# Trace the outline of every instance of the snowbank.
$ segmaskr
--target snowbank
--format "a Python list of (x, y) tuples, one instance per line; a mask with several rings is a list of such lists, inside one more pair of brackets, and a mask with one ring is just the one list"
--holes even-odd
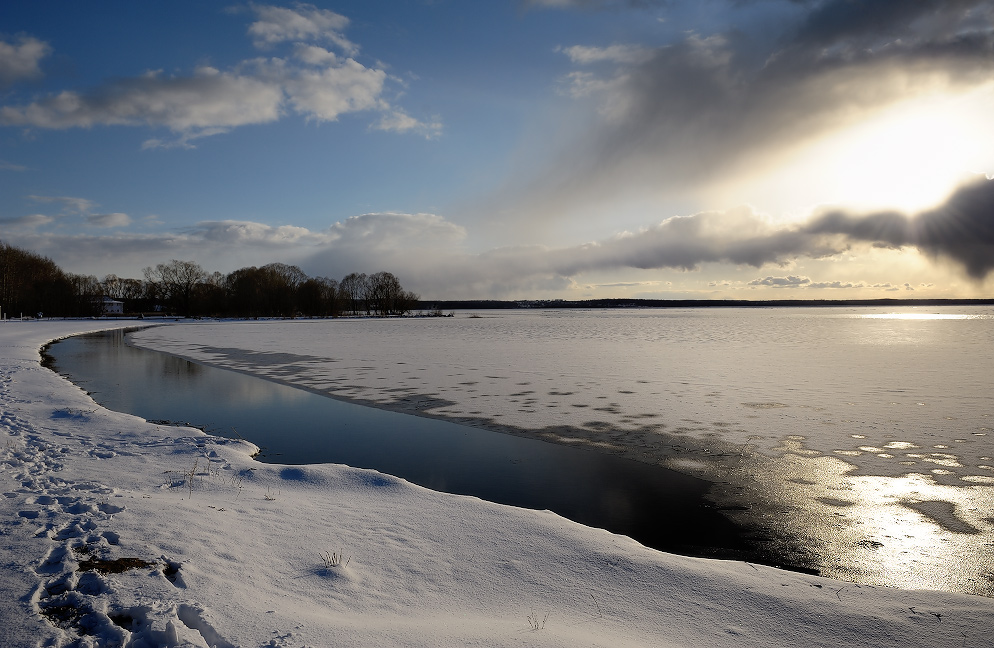
[(525, 645), (788, 646), (981, 646), (994, 626), (994, 600), (963, 595), (863, 586), (743, 563), (684, 558), (646, 549), (629, 539), (581, 526), (547, 512), (522, 510), (431, 491), (379, 473), (335, 465), (294, 467), (255, 463), (251, 444), (208, 436), (194, 429), (160, 426), (100, 408), (82, 391), (40, 366), (38, 348), (52, 339), (109, 325), (86, 321), (0, 324), (0, 534), (5, 573), (0, 583), (0, 645), (12, 647), (44, 645), (215, 646)]

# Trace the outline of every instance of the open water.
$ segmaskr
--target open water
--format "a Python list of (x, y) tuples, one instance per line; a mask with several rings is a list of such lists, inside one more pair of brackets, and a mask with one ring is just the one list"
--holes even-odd
[(336, 463), (378, 470), (436, 490), (474, 496), (500, 503), (553, 511), (578, 522), (624, 534), (655, 548), (701, 556), (755, 558), (737, 527), (704, 498), (712, 485), (705, 480), (645, 463), (526, 438), (344, 402), (266, 380), (127, 345), (123, 330), (70, 337), (47, 347), (47, 365), (85, 389), (100, 405), (152, 421), (192, 425), (215, 435), (243, 437), (261, 447), (260, 461), (291, 464)]

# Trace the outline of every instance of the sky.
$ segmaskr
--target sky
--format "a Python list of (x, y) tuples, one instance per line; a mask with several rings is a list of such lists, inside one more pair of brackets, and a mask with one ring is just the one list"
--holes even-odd
[(211, 273), (276, 262), (296, 264), (309, 275), (338, 279), (350, 272), (389, 271), (425, 299), (677, 298), (798, 299), (994, 297), (994, 1), (990, 0), (389, 0), (274, 4), (200, 1), (68, 3), (40, 0), (0, 6), (0, 241), (46, 255), (70, 273), (141, 278), (143, 268), (176, 259), (196, 261)]

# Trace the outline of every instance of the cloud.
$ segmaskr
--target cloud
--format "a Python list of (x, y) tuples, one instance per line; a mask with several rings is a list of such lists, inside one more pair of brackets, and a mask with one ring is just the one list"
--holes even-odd
[(556, 50), (565, 53), (574, 64), (587, 65), (604, 62), (632, 64), (641, 63), (652, 57), (653, 53), (651, 48), (633, 45), (613, 45), (605, 47), (597, 47), (576, 45), (568, 47), (561, 47)]
[(41, 76), (40, 61), (51, 52), (51, 47), (45, 42), (29, 36), (20, 36), (15, 42), (0, 41), (0, 90), (20, 80), (36, 78)]
[[(799, 260), (855, 255), (872, 248), (912, 248), (931, 258), (955, 262), (978, 282), (994, 271), (994, 180), (979, 179), (960, 188), (942, 206), (913, 216), (886, 212), (858, 214), (837, 210), (818, 213), (803, 223), (776, 224), (748, 207), (669, 218), (653, 226), (582, 245), (555, 248), (537, 245), (508, 246), (474, 253), (465, 250), (467, 230), (438, 214), (386, 212), (356, 215), (317, 231), (290, 225), (274, 226), (247, 221), (207, 221), (177, 232), (139, 235), (124, 232), (99, 236), (68, 236), (40, 231), (51, 220), (39, 215), (0, 222), (7, 242), (44, 253), (72, 270), (113, 262), (116, 267), (179, 258), (196, 260), (207, 268), (225, 271), (275, 260), (297, 264), (310, 274), (338, 277), (352, 271), (369, 272), (388, 270), (400, 276), (405, 285), (429, 298), (516, 297), (536, 291), (572, 291), (582, 275), (600, 276), (618, 270), (672, 270), (688, 272), (727, 265), (756, 268), (785, 267)], [(817, 279), (805, 275), (769, 273), (746, 283), (745, 287), (811, 290), (909, 290), (910, 284)], [(51, 198), (74, 206), (82, 199)]]
[(461, 242), (466, 236), (465, 228), (450, 222), (438, 215), (424, 213), (412, 214), (388, 212), (366, 214), (350, 217), (344, 221), (336, 223), (329, 228), (329, 233), (335, 239), (336, 247), (360, 249), (365, 253), (380, 250), (393, 252), (404, 251), (414, 251), (454, 245)]
[(164, 77), (153, 75), (115, 81), (85, 94), (66, 91), (23, 107), (0, 107), (0, 124), (59, 129), (100, 125), (137, 125), (164, 126), (175, 132), (184, 134), (187, 140), (226, 131), (236, 126), (274, 121), (280, 117), (284, 96), (281, 86), (264, 79), (202, 66), (190, 77)]
[(662, 282), (654, 281), (639, 281), (635, 282), (622, 282), (606, 283), (592, 284), (584, 287), (588, 289), (599, 288), (631, 288), (652, 287), (660, 285)]
[(792, 43), (785, 49), (818, 49), (828, 47), (841, 48), (835, 54), (850, 54), (860, 48), (890, 45), (898, 38), (920, 43), (935, 43), (956, 39), (972, 26), (988, 27), (992, 11), (990, 3), (982, 0), (918, 0), (912, 3), (881, 0), (854, 2), (847, 0), (831, 0), (814, 4), (793, 35)]
[(183, 233), (195, 240), (198, 239), (212, 243), (235, 246), (243, 246), (248, 245), (271, 249), (329, 244), (335, 238), (327, 234), (312, 232), (306, 228), (294, 226), (272, 226), (254, 222), (227, 220), (202, 222), (192, 227), (184, 229)]
[[(74, 272), (105, 272), (108, 266), (121, 275), (139, 276), (142, 267), (173, 258), (193, 260), (210, 270), (230, 271), (242, 267), (275, 261), (300, 264), (310, 273), (338, 277), (355, 270), (373, 272), (385, 269), (415, 269), (421, 259), (461, 257), (458, 248), (466, 234), (465, 229), (435, 214), (377, 213), (354, 216), (317, 231), (291, 225), (274, 226), (250, 221), (207, 221), (172, 232), (150, 233), (116, 232), (112, 234), (83, 234), (67, 235), (57, 229), (51, 232), (39, 231), (41, 226), (55, 222), (53, 218), (40, 215), (0, 221), (4, 242), (48, 255), (63, 267)], [(127, 216), (111, 214), (94, 218), (107, 226), (115, 226), (115, 219)]]
[(335, 121), (340, 114), (376, 109), (386, 110), (389, 104), (381, 98), (386, 77), (385, 71), (366, 68), (351, 58), (342, 63), (320, 69), (302, 69), (292, 78), (286, 80), (285, 87), (291, 104), (298, 113), (319, 121)]
[(26, 166), (11, 163), (0, 159), (0, 170), (9, 171), (23, 171), (28, 170)]
[(864, 242), (877, 246), (894, 248), (913, 247), (929, 257), (950, 260), (963, 266), (969, 276), (978, 280), (984, 279), (994, 268), (994, 181), (981, 177), (956, 190), (943, 205), (911, 217), (897, 212), (878, 212), (867, 214), (854, 214), (839, 210), (829, 211), (818, 216), (803, 228), (805, 232), (817, 236), (825, 234), (840, 235), (853, 242)]
[(331, 277), (351, 269), (369, 272), (386, 267), (408, 281), (413, 289), (427, 295), (486, 296), (515, 296), (534, 290), (569, 290), (576, 282), (576, 277), (585, 273), (623, 269), (673, 269), (691, 271), (713, 262), (758, 266), (785, 263), (799, 256), (821, 256), (834, 254), (847, 248), (841, 236), (807, 234), (796, 228), (776, 227), (748, 208), (720, 212), (710, 212), (668, 219), (650, 228), (583, 245), (561, 248), (533, 245), (503, 247), (472, 254), (460, 249), (466, 230), (436, 215), (380, 214), (352, 217), (331, 227), (328, 232), (338, 237), (329, 248), (319, 251), (303, 264)]
[(416, 119), (401, 110), (395, 109), (387, 113), (384, 113), (380, 120), (371, 126), (377, 130), (389, 131), (402, 133), (407, 132), (415, 132), (422, 135), (427, 139), (432, 139), (440, 136), (443, 127), (441, 122), (438, 118), (434, 118), (427, 122)]
[(752, 286), (791, 287), (797, 287), (811, 285), (811, 278), (799, 276), (790, 275), (781, 277), (769, 276), (763, 278), (750, 281), (747, 285)]
[[(224, 133), (240, 126), (273, 123), (292, 113), (314, 121), (335, 121), (343, 114), (367, 112), (382, 113), (374, 128), (397, 132), (420, 132), (436, 134), (442, 129), (437, 119), (425, 123), (410, 116), (383, 97), (389, 77), (384, 70), (368, 67), (353, 59), (358, 48), (340, 34), (349, 21), (336, 13), (299, 3), (292, 9), (265, 5), (250, 5), (259, 19), (248, 28), (257, 45), (272, 46), (294, 40), (288, 56), (246, 60), (226, 70), (201, 65), (189, 75), (166, 76), (156, 70), (131, 78), (116, 79), (86, 91), (65, 90), (20, 106), (11, 105), (0, 107), (0, 125), (53, 129), (88, 128), (99, 125), (142, 126), (167, 129), (174, 134), (173, 138), (148, 138), (142, 148), (190, 147), (197, 139)], [(344, 57), (308, 41), (329, 41), (344, 53)]]
[(329, 10), (319, 9), (313, 5), (297, 2), (292, 9), (276, 6), (251, 4), (250, 9), (256, 14), (257, 20), (249, 26), (248, 32), (257, 47), (269, 47), (287, 41), (299, 42), (303, 41), (324, 40), (331, 42), (351, 56), (358, 54), (358, 47), (344, 36), (344, 31), (350, 22), (348, 18)]
[[(99, 214), (92, 213), (97, 205), (91, 200), (79, 197), (30, 195), (26, 198), (35, 202), (54, 204), (61, 207), (58, 218), (37, 214), (30, 216), (22, 224), (36, 228), (74, 216), (80, 216), (87, 225), (100, 228), (114, 228), (125, 227), (131, 224), (131, 219), (127, 214), (118, 212)], [(18, 223), (22, 219), (9, 219), (0, 222), (10, 224)]]
[(823, 282), (814, 282), (809, 285), (808, 288), (813, 289), (845, 289), (864, 288), (865, 284), (859, 283), (846, 282), (835, 280), (837, 281)]
[(103, 228), (110, 228), (125, 227), (131, 224), (131, 219), (126, 213), (109, 213), (107, 214), (90, 214), (85, 217), (86, 222), (91, 226)]
[[(696, 271), (706, 265), (727, 264), (752, 267), (783, 266), (800, 259), (829, 258), (844, 253), (858, 254), (858, 247), (914, 248), (926, 256), (959, 263), (970, 277), (982, 281), (994, 270), (994, 180), (978, 179), (960, 188), (941, 206), (914, 216), (891, 213), (858, 214), (838, 211), (816, 214), (808, 222), (775, 225), (749, 208), (669, 218), (652, 227), (587, 244), (563, 248), (540, 246), (513, 246), (470, 255), (444, 248), (428, 259), (410, 255), (398, 260), (421, 284), (462, 294), (510, 295), (537, 285), (566, 285), (585, 273), (623, 269)], [(859, 281), (816, 281), (807, 276), (772, 275), (753, 281), (752, 286), (787, 287), (814, 289), (894, 289), (890, 283), (867, 284)]]
[(800, 256), (817, 258), (837, 254), (845, 249), (846, 244), (840, 237), (815, 234), (791, 227), (776, 227), (747, 207), (721, 212), (704, 212), (690, 216), (670, 218), (655, 226), (633, 233), (624, 234), (605, 241), (560, 250), (552, 255), (554, 271), (569, 275), (588, 270), (617, 268), (698, 270), (703, 263), (725, 263), (761, 267), (767, 264), (782, 264)]
[(96, 205), (93, 201), (83, 198), (59, 196), (51, 196), (30, 195), (26, 197), (33, 201), (45, 203), (53, 203), (61, 205), (65, 211), (73, 213), (86, 213), (92, 210)]
[[(898, 288), (889, 283), (867, 284), (861, 281), (856, 282), (835, 280), (831, 281), (815, 281), (805, 276), (787, 275), (789, 276), (769, 276), (750, 281), (745, 285), (756, 287), (791, 288), (810, 290), (859, 289), (868, 288), (895, 292)], [(906, 283), (903, 285), (909, 290), (915, 290)], [(726, 286), (731, 285), (726, 282)]]
[[(793, 10), (770, 11), (762, 29), (745, 26), (722, 33), (691, 32), (679, 40), (650, 48), (635, 44), (592, 47), (583, 44), (558, 48), (575, 66), (561, 81), (571, 97), (597, 110), (581, 127), (584, 134), (564, 133), (563, 152), (548, 162), (545, 170), (516, 179), (525, 188), (511, 187), (505, 194), (524, 196), (515, 208), (533, 218), (553, 218), (594, 201), (605, 203), (623, 197), (691, 192), (742, 171), (757, 172), (785, 152), (871, 117), (900, 102), (948, 92), (967, 91), (994, 80), (994, 2), (983, 0), (903, 2), (829, 0), (792, 3)], [(735, 25), (733, 12), (746, 12), (759, 2), (729, 2), (729, 22)], [(559, 2), (543, 6), (591, 6), (605, 3)]]
[(802, 224), (773, 225), (747, 207), (721, 212), (705, 212), (691, 216), (670, 218), (656, 226), (595, 243), (549, 252), (547, 270), (568, 276), (589, 270), (619, 268), (696, 270), (704, 263), (727, 263), (758, 268), (768, 264), (781, 265), (799, 258), (822, 258), (837, 255), (857, 245), (894, 248), (911, 247), (931, 258), (945, 259), (960, 264), (969, 276), (978, 280), (985, 279), (994, 269), (994, 181), (980, 177), (956, 190), (943, 205), (912, 216), (892, 212), (859, 214), (836, 210), (818, 214)]
[(0, 219), (0, 224), (4, 229), (23, 230), (33, 230), (48, 224), (52, 223), (55, 219), (49, 216), (41, 214), (31, 214), (25, 216), (13, 218), (4, 218)]

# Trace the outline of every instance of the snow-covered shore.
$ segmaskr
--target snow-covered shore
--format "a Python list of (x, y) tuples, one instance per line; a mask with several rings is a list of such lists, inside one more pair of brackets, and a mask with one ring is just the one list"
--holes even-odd
[(470, 498), (433, 492), (379, 473), (335, 465), (295, 467), (256, 463), (251, 444), (212, 437), (193, 429), (160, 426), (101, 408), (79, 389), (39, 365), (39, 348), (51, 339), (113, 325), (99, 321), (7, 323), (0, 326), (0, 541), (4, 563), (0, 589), (0, 646), (267, 646), (413, 645), (900, 646), (986, 646), (994, 619), (994, 600), (975, 596), (863, 586), (748, 564), (679, 557), (647, 549), (629, 539), (573, 523), (550, 513), (509, 508)]

